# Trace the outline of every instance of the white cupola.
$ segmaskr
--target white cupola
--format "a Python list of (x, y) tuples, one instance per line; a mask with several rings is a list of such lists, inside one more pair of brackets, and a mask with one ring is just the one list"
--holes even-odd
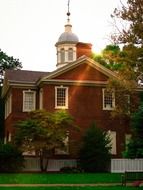
[[(65, 26), (65, 32), (62, 33), (59, 38), (57, 43), (55, 44), (57, 51), (57, 68), (58, 68), (70, 63), (71, 62), (76, 60), (77, 58), (76, 44), (80, 41), (79, 40), (77, 36), (77, 35), (72, 32), (72, 25), (70, 23), (69, 15), (70, 17), (69, 9), (67, 15), (68, 16), (67, 23)], [(68, 10), (69, 8), (69, 3), (68, 5)]]

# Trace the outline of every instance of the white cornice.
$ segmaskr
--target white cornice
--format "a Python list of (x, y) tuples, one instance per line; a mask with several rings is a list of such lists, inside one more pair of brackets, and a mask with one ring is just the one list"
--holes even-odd
[(62, 80), (56, 79), (49, 79), (47, 80), (42, 80), (42, 83), (45, 84), (62, 84), (69, 85), (84, 86), (104, 86), (108, 84), (108, 82), (106, 81), (94, 81), (84, 80), (86, 81), (78, 80), (64, 80), (60, 79)]

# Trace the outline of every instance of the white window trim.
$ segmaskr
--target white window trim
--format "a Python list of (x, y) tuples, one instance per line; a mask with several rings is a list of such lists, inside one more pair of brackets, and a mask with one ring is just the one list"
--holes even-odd
[(111, 140), (111, 150), (110, 151), (112, 155), (116, 155), (117, 153), (117, 135), (116, 131), (109, 131), (111, 130), (108, 131), (109, 137)]
[(102, 100), (103, 110), (114, 110), (115, 108), (115, 92), (112, 92), (112, 107), (104, 107), (104, 104), (105, 92), (106, 89), (102, 89), (102, 98), (103, 96)]
[[(23, 112), (27, 112), (32, 111), (36, 109), (36, 92), (31, 90), (24, 90), (23, 93)], [(25, 96), (26, 92), (32, 92), (33, 94), (34, 101), (33, 102), (33, 109), (26, 109), (24, 104)]]
[(68, 51), (68, 61), (71, 62), (73, 61), (74, 53), (73, 48), (69, 48)]
[[(55, 109), (68, 109), (68, 87), (58, 86), (56, 86), (55, 89)], [(65, 106), (58, 106), (57, 103), (57, 89), (58, 89), (60, 88), (64, 89), (62, 88), (66, 89), (65, 100)]]
[(12, 94), (10, 94), (7, 98), (5, 104), (5, 119), (11, 114), (12, 110)]
[(39, 109), (43, 109), (43, 89), (40, 89), (39, 94)]
[(125, 94), (127, 95), (123, 95), (127, 98), (127, 103), (128, 107), (127, 108), (127, 112), (129, 115), (130, 111), (130, 95), (129, 94)]

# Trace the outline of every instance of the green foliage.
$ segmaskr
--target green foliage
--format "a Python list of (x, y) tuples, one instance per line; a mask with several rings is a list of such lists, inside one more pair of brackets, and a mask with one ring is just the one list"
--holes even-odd
[(107, 45), (103, 50), (101, 55), (97, 55), (95, 54), (92, 56), (94, 60), (98, 62), (107, 68), (111, 70), (116, 71), (120, 70), (122, 67), (122, 63), (121, 59), (122, 55), (123, 55), (121, 50), (120, 50), (119, 46), (118, 46), (114, 44), (109, 44), (111, 45)]
[(79, 173), (84, 172), (80, 169), (82, 168), (75, 167), (65, 166), (64, 168), (63, 166), (60, 170), (61, 173)]
[(126, 5), (122, 4), (122, 7), (114, 10), (114, 12), (112, 16), (112, 18), (116, 20), (115, 23), (119, 24), (118, 20), (123, 23), (121, 25), (125, 27), (119, 29), (119, 28), (116, 24), (116, 28), (118, 29), (116, 33), (112, 35), (112, 39), (118, 44), (123, 44), (124, 47), (123, 48), (126, 55), (126, 59), (124, 61), (125, 64), (133, 68), (136, 68), (136, 73), (138, 74), (142, 73), (143, 69), (143, 63), (142, 65), (143, 59), (143, 29), (142, 31), (143, 25), (143, 17), (141, 16), (143, 13), (143, 1), (141, 0), (127, 0), (127, 1)]
[[(48, 165), (48, 159), (50, 156), (54, 154), (55, 150), (55, 149), (59, 149), (66, 150), (67, 146), (66, 142), (65, 144), (65, 139), (66, 139), (68, 135), (68, 131), (76, 128), (74, 124), (74, 121), (70, 114), (63, 110), (64, 111), (59, 111), (51, 113), (48, 112), (44, 110), (37, 110), (29, 113), (29, 117), (27, 120), (21, 121), (16, 125), (16, 132), (14, 136), (14, 142), (17, 146), (21, 148), (22, 151), (35, 151), (36, 155), (40, 156), (41, 162), (41, 171), (45, 171)], [(44, 161), (45, 158), (47, 161), (46, 163), (42, 161)]]
[(80, 164), (81, 168), (83, 168), (85, 172), (101, 172), (106, 171), (109, 169), (109, 165), (111, 156), (110, 151), (111, 148), (110, 143), (111, 142), (109, 137), (106, 132), (101, 129), (97, 127), (96, 126), (94, 122), (89, 129), (86, 132), (83, 138), (83, 143), (80, 150), (79, 156)]
[(14, 56), (9, 56), (0, 49), (0, 70), (4, 70), (3, 71), (7, 69), (21, 69), (22, 67), (21, 62), (20, 64), (19, 59), (16, 59), (12, 57)]
[(22, 67), (22, 65), (20, 61), (18, 60), (20, 59), (16, 59), (12, 57), (14, 56), (9, 56), (0, 49), (0, 85), (2, 85), (3, 75), (5, 70), (8, 69), (21, 69)]
[(11, 144), (4, 144), (0, 142), (0, 172), (13, 172), (20, 171), (22, 169), (23, 165), (24, 159), (21, 152), (14, 146)]
[(0, 138), (2, 139), (4, 135), (4, 104), (3, 106), (4, 102), (4, 101), (2, 97), (1, 98), (1, 93), (3, 84), (4, 72), (7, 69), (21, 69), (22, 67), (22, 65), (20, 61), (19, 63), (19, 59), (16, 59), (11, 56), (9, 56), (0, 49), (0, 127), (1, 125), (0, 132)]
[[(126, 105), (127, 103), (126, 99), (124, 97), (127, 95), (131, 96), (130, 97), (134, 96), (135, 90), (138, 84), (140, 78), (140, 86), (143, 81), (143, 29), (142, 31), (143, 25), (143, 17), (139, 16), (143, 14), (143, 1), (141, 0), (127, 0), (125, 5), (124, 5), (121, 0), (121, 7), (116, 8), (114, 11), (113, 15), (111, 15), (115, 24), (115, 31), (112, 35), (111, 38), (115, 44), (122, 45), (122, 50), (118, 55), (117, 59), (122, 65), (120, 69), (118, 70), (117, 74), (118, 78), (113, 80), (111, 79), (109, 82), (110, 88), (117, 90), (116, 103), (116, 107), (113, 114), (112, 115), (120, 117), (124, 116), (125, 117), (131, 117), (130, 113), (132, 113), (133, 112), (137, 102), (131, 102), (130, 112), (126, 112), (127, 108), (123, 105)], [(111, 51), (116, 53), (111, 56), (111, 60), (114, 60), (114, 55), (117, 55), (118, 50), (114, 51)], [(122, 26), (121, 28), (121, 24), (122, 22)]]
[(133, 113), (131, 121), (131, 125), (133, 134), (130, 140), (128, 146), (127, 144), (127, 149), (124, 153), (124, 156), (128, 158), (143, 158), (143, 101), (139, 107), (137, 112)]

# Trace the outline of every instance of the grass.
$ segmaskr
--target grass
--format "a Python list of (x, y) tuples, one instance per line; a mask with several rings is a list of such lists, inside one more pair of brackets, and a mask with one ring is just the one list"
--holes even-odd
[(0, 184), (85, 184), (104, 183), (120, 183), (121, 181), (121, 174), (117, 174), (113, 173), (112, 174), (108, 173), (102, 173), (90, 174), (86, 173), (74, 174), (60, 174), (62, 173), (56, 174), (51, 174), (47, 173), (43, 174), (38, 173), (24, 174), (26, 173), (21, 174), (17, 173), (18, 174), (0, 174)]
[[(120, 187), (116, 186), (118, 187), (0, 187), (0, 190), (137, 190), (137, 188), (135, 187), (124, 187), (118, 186)], [(143, 187), (138, 188), (141, 190), (142, 188), (143, 190)]]

